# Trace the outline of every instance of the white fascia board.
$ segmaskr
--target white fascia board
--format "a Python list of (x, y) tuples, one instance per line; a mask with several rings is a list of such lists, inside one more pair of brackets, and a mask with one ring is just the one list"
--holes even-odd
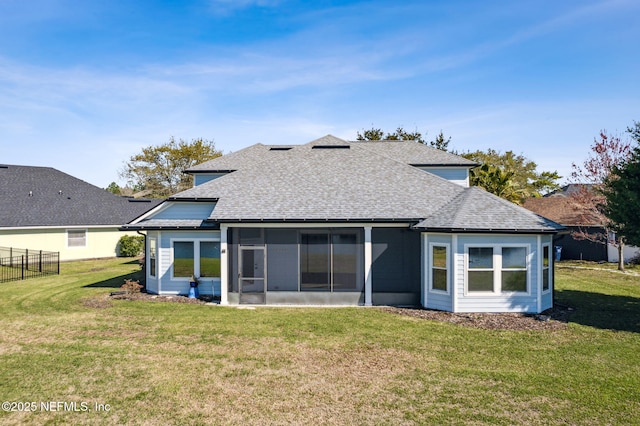
[(170, 207), (174, 202), (169, 201), (165, 201), (160, 204), (136, 219), (126, 225), (132, 225), (137, 224), (142, 221)]

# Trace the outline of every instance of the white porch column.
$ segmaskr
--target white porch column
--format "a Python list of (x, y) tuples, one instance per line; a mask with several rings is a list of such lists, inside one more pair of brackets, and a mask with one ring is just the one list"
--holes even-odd
[(220, 242), (220, 264), (221, 286), (221, 305), (228, 305), (228, 294), (229, 272), (228, 268), (229, 264), (228, 246), (227, 241), (228, 231), (228, 227), (225, 225), (221, 225), (220, 228), (221, 233)]
[(365, 306), (372, 306), (372, 226), (364, 226), (364, 262), (365, 284)]

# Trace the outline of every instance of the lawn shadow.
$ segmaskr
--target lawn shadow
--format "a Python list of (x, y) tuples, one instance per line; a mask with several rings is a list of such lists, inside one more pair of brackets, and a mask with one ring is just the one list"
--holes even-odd
[(90, 284), (83, 286), (86, 288), (119, 288), (123, 285), (125, 280), (129, 279), (136, 280), (143, 284), (144, 280), (144, 275), (143, 271), (137, 271), (132, 273), (123, 275), (98, 282)]
[(640, 298), (625, 296), (606, 295), (601, 293), (597, 293), (573, 290), (556, 290), (556, 303), (567, 305), (576, 309), (575, 310), (568, 321), (597, 328), (640, 333)]

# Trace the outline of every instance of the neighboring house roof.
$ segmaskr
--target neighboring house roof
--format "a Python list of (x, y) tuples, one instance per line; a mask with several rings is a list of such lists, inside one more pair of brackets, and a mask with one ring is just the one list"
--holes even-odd
[[(477, 188), (466, 188), (411, 165), (473, 167), (475, 163), (454, 155), (412, 141), (390, 142), (348, 142), (329, 135), (303, 145), (270, 146), (258, 144), (189, 169), (188, 173), (234, 171), (172, 196), (168, 201), (216, 200), (215, 206), (208, 219), (212, 222), (309, 221), (345, 222), (350, 221), (399, 221), (417, 223), (420, 228), (490, 230), (550, 232), (557, 232), (561, 226)], [(146, 225), (151, 226), (154, 222), (151, 216)]]
[(587, 207), (581, 201), (580, 196), (575, 197), (571, 194), (579, 194), (579, 191), (589, 190), (592, 185), (578, 185), (574, 184), (566, 186), (559, 190), (547, 196), (538, 198), (530, 198), (525, 201), (523, 206), (527, 209), (537, 214), (547, 217), (552, 220), (566, 226), (603, 226), (606, 222), (606, 216), (596, 213), (593, 208)]
[(119, 197), (104, 190), (53, 168), (43, 167), (8, 165), (0, 165), (0, 228), (42, 227), (53, 226), (75, 226), (122, 225), (136, 218), (160, 203), (163, 200), (145, 200)]

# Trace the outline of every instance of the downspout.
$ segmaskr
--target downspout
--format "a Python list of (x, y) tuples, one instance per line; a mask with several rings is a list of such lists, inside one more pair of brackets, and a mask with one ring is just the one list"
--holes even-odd
[(146, 268), (147, 260), (146, 258), (147, 254), (147, 235), (143, 233), (139, 230), (136, 230), (136, 233), (144, 237), (143, 252), (143, 257), (144, 261), (141, 265), (142, 268), (144, 273), (144, 286), (146, 292), (146, 290), (147, 266)]
[(556, 307), (556, 287), (555, 283), (556, 273), (555, 266), (556, 268), (555, 251), (555, 243), (560, 240), (564, 238), (567, 234), (556, 234), (552, 239), (552, 243), (550, 249), (549, 257), (552, 267), (553, 265), (552, 271), (552, 275), (553, 279), (551, 285), (552, 283), (552, 307)]

